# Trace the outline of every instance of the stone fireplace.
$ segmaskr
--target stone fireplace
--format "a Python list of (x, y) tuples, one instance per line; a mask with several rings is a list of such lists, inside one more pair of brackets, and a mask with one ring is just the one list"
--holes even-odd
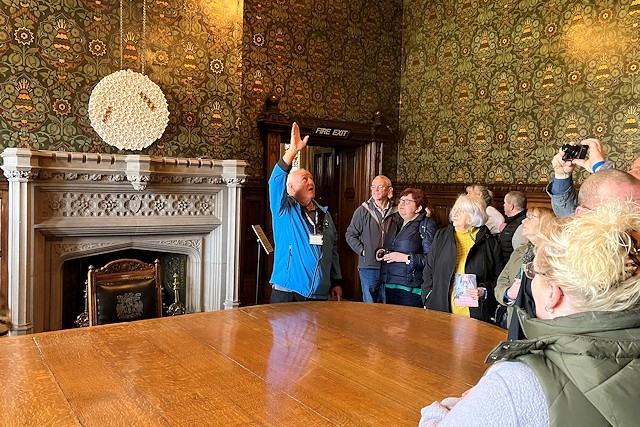
[(159, 158), (143, 155), (120, 155), (42, 151), (19, 148), (6, 148), (2, 154), (4, 174), (9, 181), (8, 260), (8, 296), (15, 333), (19, 334), (60, 329), (62, 324), (63, 264), (66, 260), (129, 249), (187, 254), (186, 301), (187, 310), (191, 312), (233, 308), (238, 306), (240, 201), (245, 161), (184, 158)]

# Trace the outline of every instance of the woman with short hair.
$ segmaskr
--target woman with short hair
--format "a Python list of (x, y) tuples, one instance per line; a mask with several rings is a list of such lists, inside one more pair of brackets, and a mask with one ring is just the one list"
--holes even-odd
[[(499, 244), (485, 224), (487, 217), (484, 203), (479, 197), (468, 195), (459, 195), (450, 213), (451, 224), (437, 231), (424, 270), (424, 282), (422, 286), (422, 295), (424, 308), (448, 312), (489, 322), (494, 314), (495, 304), (494, 291), (496, 280), (503, 267), (502, 254)], [(475, 275), (476, 288), (467, 290), (465, 295), (475, 301), (469, 307), (467, 298), (465, 303), (456, 298), (453, 285), (457, 278), (469, 277), (461, 275)]]
[(493, 235), (495, 235), (501, 232), (501, 227), (505, 220), (504, 216), (493, 206), (493, 198), (494, 200), (493, 192), (483, 185), (474, 184), (467, 186), (466, 190), (467, 194), (482, 198), (485, 204), (487, 217), (485, 224)]
[(377, 253), (377, 259), (381, 260), (380, 280), (383, 285), (386, 303), (409, 306), (422, 307), (421, 296), (421, 289), (423, 277), (423, 270), (432, 241), (437, 228), (435, 221), (432, 217), (428, 202), (422, 190), (414, 188), (407, 188), (400, 195), (398, 203), (398, 211), (394, 214), (394, 218), (384, 243), (384, 247)]
[(631, 201), (603, 205), (591, 211), (564, 219), (536, 244), (536, 255), (533, 262), (526, 265), (525, 272), (532, 280), (531, 288), (536, 307), (537, 318), (530, 318), (522, 309), (516, 309), (527, 339), (499, 344), (487, 357), (487, 361), (500, 361), (489, 368), (477, 385), (458, 398), (448, 398), (422, 409), (421, 426), (457, 427), (514, 425), (535, 427), (550, 426), (636, 426), (640, 417), (640, 276), (640, 205)]

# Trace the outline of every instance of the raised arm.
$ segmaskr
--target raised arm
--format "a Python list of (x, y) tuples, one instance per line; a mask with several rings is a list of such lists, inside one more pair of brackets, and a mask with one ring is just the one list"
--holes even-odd
[(295, 121), (292, 126), (290, 144), (288, 148), (285, 152), (283, 156), (283, 160), (286, 165), (290, 166), (295, 158), (298, 152), (306, 146), (309, 139), (308, 135), (301, 139), (299, 127)]

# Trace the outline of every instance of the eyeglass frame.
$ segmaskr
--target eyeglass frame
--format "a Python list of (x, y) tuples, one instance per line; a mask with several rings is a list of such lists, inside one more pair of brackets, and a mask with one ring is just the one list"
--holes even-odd
[(387, 188), (391, 187), (387, 185), (380, 185), (374, 186), (376, 185), (371, 185), (370, 188), (370, 190), (374, 191), (375, 190), (382, 190), (386, 188)]
[(416, 203), (416, 201), (411, 199), (400, 198), (398, 202), (399, 206), (400, 205), (404, 204), (407, 205), (411, 203)]
[(537, 272), (535, 269), (533, 261), (529, 262), (528, 262), (523, 265), (523, 272), (528, 279), (532, 280), (534, 279), (536, 275), (544, 276), (546, 275), (545, 273)]

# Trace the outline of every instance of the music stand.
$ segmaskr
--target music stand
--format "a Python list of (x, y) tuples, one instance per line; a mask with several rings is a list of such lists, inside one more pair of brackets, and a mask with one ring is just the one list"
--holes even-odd
[(256, 280), (256, 297), (255, 304), (258, 304), (259, 291), (260, 279), (260, 267), (261, 251), (261, 247), (263, 248), (267, 255), (274, 251), (273, 247), (262, 229), (260, 225), (251, 225), (252, 228), (257, 237), (257, 257)]

